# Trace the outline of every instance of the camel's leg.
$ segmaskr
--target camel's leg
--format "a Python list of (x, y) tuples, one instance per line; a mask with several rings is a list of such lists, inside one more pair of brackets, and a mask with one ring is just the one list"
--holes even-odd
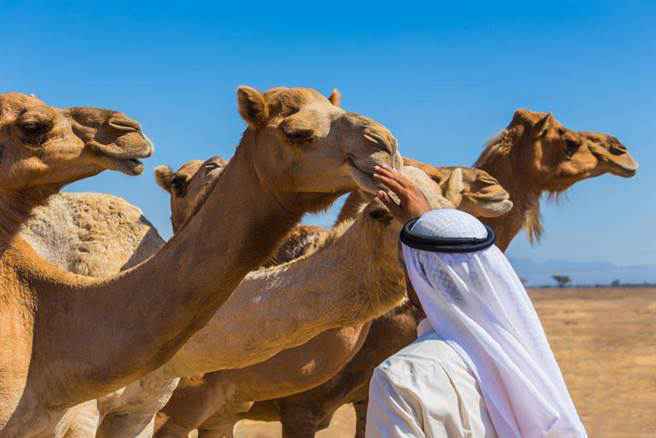
[(198, 438), (234, 438), (234, 423), (229, 425), (225, 425), (222, 427), (210, 429), (198, 429)]
[(353, 402), (353, 406), (356, 414), (356, 419), (355, 438), (365, 438), (366, 419), (367, 413), (368, 402), (368, 398), (367, 398)]
[(91, 400), (75, 406), (67, 411), (65, 415), (60, 421), (56, 427), (54, 436), (57, 438), (94, 438), (99, 424), (99, 414), (96, 400)]
[(317, 414), (311, 409), (306, 409), (295, 406), (291, 409), (285, 409), (285, 405), (281, 407), (280, 420), (282, 424), (282, 438), (314, 438), (315, 434), (319, 429), (319, 426), (322, 422), (324, 415)]
[(139, 438), (151, 436), (154, 417), (158, 411), (162, 409), (173, 393), (179, 382), (179, 378), (171, 378), (160, 369), (149, 374), (140, 380), (129, 385), (118, 395), (113, 395), (103, 400), (99, 400), (98, 406), (101, 414), (101, 421), (97, 434), (97, 438), (108, 438), (131, 437)]
[(217, 373), (204, 376), (201, 384), (185, 382), (174, 393), (171, 399), (162, 411), (167, 417), (166, 422), (162, 424), (156, 435), (158, 438), (166, 436), (170, 428), (177, 430), (184, 428), (188, 431), (196, 429), (205, 431), (206, 435), (218, 431), (224, 434), (226, 430), (232, 430), (232, 426), (239, 420), (239, 414), (248, 412), (254, 403), (250, 401), (244, 402), (237, 400), (238, 395), (235, 391), (235, 384), (222, 378)]
[(30, 394), (22, 399), (13, 415), (6, 424), (0, 424), (0, 437), (5, 438), (49, 438), (53, 436), (58, 425), (62, 420), (67, 411), (66, 409), (50, 410), (34, 401), (34, 397)]

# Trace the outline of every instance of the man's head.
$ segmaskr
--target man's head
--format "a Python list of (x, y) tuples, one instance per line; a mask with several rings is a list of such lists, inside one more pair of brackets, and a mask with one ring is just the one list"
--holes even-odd
[[(463, 253), (486, 249), (494, 242), (494, 233), (475, 217), (463, 211), (452, 209), (439, 209), (428, 211), (404, 227), (402, 239), (406, 245), (415, 245), (421, 247), (421, 250), (449, 253)], [(403, 265), (409, 299), (416, 306), (421, 309), (422, 305), (412, 284), (405, 263)], [(402, 242), (400, 242), (400, 252), (403, 260)], [(423, 270), (431, 269), (422, 265)]]

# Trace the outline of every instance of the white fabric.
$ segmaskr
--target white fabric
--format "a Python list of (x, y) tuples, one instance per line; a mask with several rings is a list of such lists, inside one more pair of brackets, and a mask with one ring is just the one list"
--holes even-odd
[(437, 209), (428, 212), (421, 216), (415, 223), (412, 228), (412, 232), (423, 237), (460, 238), (472, 238), (483, 239), (487, 237), (487, 230), (483, 224), (477, 220), (469, 220), (472, 216), (459, 210), (451, 209)]
[(366, 438), (496, 438), (496, 433), (487, 412), (476, 377), (460, 355), (434, 332), (429, 323), (419, 325), (426, 331), (412, 344), (389, 358), (375, 369), (369, 388), (369, 403), (367, 417)]
[[(456, 350), (469, 365), (477, 377), (491, 418), (498, 435), (502, 437), (586, 437), (586, 433), (574, 406), (534, 308), (523, 286), (505, 256), (496, 246), (474, 253), (454, 254), (422, 251), (403, 245), (403, 255), (409, 277), (430, 322), (438, 334)], [(422, 223), (423, 230), (430, 229), (429, 222), (438, 223), (431, 229), (438, 230), (441, 223), (449, 223), (451, 237), (479, 237), (468, 234), (477, 228), (478, 220), (461, 211), (441, 209), (425, 214), (416, 224)]]

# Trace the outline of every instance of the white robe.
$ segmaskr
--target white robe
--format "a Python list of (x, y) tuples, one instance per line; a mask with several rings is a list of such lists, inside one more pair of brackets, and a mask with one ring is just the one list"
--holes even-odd
[[(486, 404), (488, 413), (497, 434), (505, 438), (585, 438), (587, 434), (576, 410), (536, 312), (526, 291), (506, 257), (496, 246), (488, 244), (492, 232), (475, 218), (461, 211), (450, 209), (429, 211), (411, 224), (412, 229), (402, 245), (404, 263), (410, 280), (429, 322), (442, 339), (465, 361), (475, 376)], [(411, 245), (422, 246), (432, 239), (423, 249), (418, 249)], [(413, 241), (409, 236), (415, 236), (419, 240)]]
[(440, 338), (425, 319), (418, 328), (419, 339), (389, 358), (375, 369), (370, 386), (366, 433), (367, 438), (496, 438), (496, 434), (489, 417), (475, 376), (459, 354), (447, 343)]

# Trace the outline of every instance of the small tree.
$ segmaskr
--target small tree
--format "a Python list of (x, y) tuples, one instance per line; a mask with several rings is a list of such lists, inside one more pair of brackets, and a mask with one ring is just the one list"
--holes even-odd
[(553, 275), (552, 278), (557, 282), (558, 286), (558, 287), (563, 288), (569, 284), (571, 283), (571, 279), (569, 276), (563, 275)]
[(617, 279), (611, 282), (611, 287), (620, 287), (621, 285), (621, 283), (619, 279)]

